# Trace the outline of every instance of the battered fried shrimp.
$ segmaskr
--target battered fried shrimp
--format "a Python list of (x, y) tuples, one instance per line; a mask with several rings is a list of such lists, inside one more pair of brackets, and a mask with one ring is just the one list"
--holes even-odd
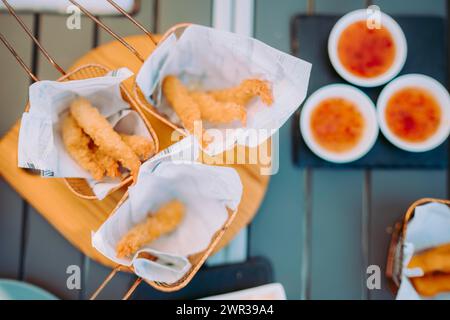
[(153, 140), (146, 138), (142, 136), (134, 135), (130, 135), (120, 134), (122, 139), (133, 151), (140, 159), (141, 161), (145, 161), (155, 154), (155, 145)]
[(97, 164), (101, 166), (106, 173), (107, 176), (113, 178), (120, 177), (120, 173), (119, 166), (118, 162), (115, 159), (108, 155), (104, 152), (97, 146), (93, 143), (92, 144), (93, 146), (91, 147), (94, 153)]
[(183, 218), (185, 213), (185, 208), (182, 202), (177, 200), (173, 200), (161, 206), (154, 214), (148, 216), (145, 221), (138, 224), (128, 231), (128, 232), (119, 242), (116, 247), (117, 253), (117, 257), (120, 258), (130, 257), (143, 246), (150, 243), (161, 236), (171, 232), (177, 227)]
[(430, 274), (426, 274), (422, 277), (416, 277), (410, 278), (411, 281), (416, 290), (420, 295), (430, 297), (442, 292), (450, 292), (450, 273), (432, 273)]
[(190, 133), (200, 135), (198, 137), (204, 146), (208, 144), (212, 139), (203, 130), (200, 132), (195, 132), (195, 122), (201, 123), (201, 114), (199, 106), (189, 94), (188, 90), (179, 79), (172, 75), (169, 75), (164, 78), (162, 85), (162, 90), (168, 102), (173, 108), (180, 119), (183, 125)]
[(79, 98), (74, 100), (73, 100), (70, 106), (70, 111), (73, 117), (84, 131), (90, 136), (95, 144), (107, 155), (118, 161), (122, 166), (130, 170), (132, 176), (136, 178), (139, 169), (140, 163), (138, 156), (133, 151), (121, 138), (119, 134), (115, 131), (109, 122), (100, 114), (98, 110), (91, 105), (89, 101), (83, 98)]
[(220, 102), (213, 98), (215, 97), (203, 92), (196, 91), (190, 93), (191, 96), (198, 105), (200, 109), (202, 119), (216, 124), (224, 123), (228, 123), (233, 121), (238, 120), (244, 125), (246, 124), (246, 112), (245, 108), (241, 105), (233, 102)]
[(245, 106), (251, 101), (254, 97), (259, 96), (263, 102), (267, 105), (271, 105), (273, 102), (273, 97), (271, 89), (268, 82), (263, 80), (255, 79), (248, 79), (241, 82), (240, 85), (231, 88), (220, 90), (213, 90), (209, 92), (216, 100), (224, 102), (233, 102)]
[(448, 244), (444, 244), (428, 250), (426, 250), (413, 256), (407, 268), (421, 268), (424, 273), (439, 272), (445, 272), (450, 273), (450, 243)]
[(63, 142), (69, 154), (80, 166), (91, 174), (95, 180), (101, 180), (104, 175), (104, 169), (95, 161), (95, 154), (89, 147), (91, 140), (89, 136), (83, 132), (82, 128), (77, 123), (72, 116), (68, 115), (62, 120), (62, 136)]

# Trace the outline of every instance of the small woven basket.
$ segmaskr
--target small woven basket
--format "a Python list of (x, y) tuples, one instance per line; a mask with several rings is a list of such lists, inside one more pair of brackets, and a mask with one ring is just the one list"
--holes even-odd
[(423, 198), (413, 203), (408, 209), (402, 221), (397, 222), (394, 227), (389, 247), (386, 268), (386, 275), (390, 287), (393, 293), (396, 294), (400, 286), (402, 277), (403, 250), (408, 222), (413, 218), (416, 207), (432, 202), (442, 203), (450, 206), (450, 200), (437, 199), (433, 198)]

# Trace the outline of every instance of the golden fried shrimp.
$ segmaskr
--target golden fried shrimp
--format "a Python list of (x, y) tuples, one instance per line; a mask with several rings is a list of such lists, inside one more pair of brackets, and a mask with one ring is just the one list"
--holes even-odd
[(430, 297), (438, 294), (444, 292), (450, 292), (450, 273), (432, 273), (430, 274), (426, 274), (421, 277), (415, 277), (409, 278), (416, 290), (420, 295)]
[(442, 245), (429, 249), (419, 253), (413, 256), (407, 268), (421, 268), (424, 273), (439, 272), (445, 272), (450, 273), (450, 243)]
[(122, 139), (133, 151), (140, 159), (141, 161), (145, 161), (155, 154), (155, 144), (153, 140), (145, 137), (136, 135), (132, 135), (120, 134)]
[(185, 208), (182, 202), (177, 200), (173, 200), (161, 206), (155, 213), (148, 216), (145, 221), (138, 224), (128, 231), (128, 232), (118, 243), (116, 248), (117, 252), (117, 257), (120, 258), (130, 257), (143, 246), (150, 243), (161, 236), (171, 232), (177, 227), (183, 218), (185, 213)]
[(119, 169), (119, 165), (117, 161), (113, 158), (102, 151), (99, 147), (94, 144), (93, 143), (92, 149), (94, 152), (95, 157), (95, 161), (102, 167), (105, 172), (107, 176), (113, 178), (120, 177), (121, 174)]
[(101, 180), (104, 175), (104, 169), (95, 161), (95, 154), (89, 147), (91, 140), (89, 136), (83, 132), (82, 128), (80, 127), (72, 116), (68, 115), (62, 120), (61, 132), (62, 130), (62, 140), (69, 154), (80, 166), (91, 174), (95, 180)]
[(208, 94), (203, 92), (196, 91), (190, 93), (191, 96), (198, 105), (200, 109), (202, 119), (216, 124), (225, 123), (229, 123), (233, 121), (238, 120), (244, 125), (246, 124), (246, 111), (243, 106), (233, 102), (222, 102), (218, 101), (212, 96)]
[(113, 127), (111, 125), (87, 99), (81, 98), (73, 100), (70, 106), (70, 111), (73, 117), (84, 131), (89, 135), (97, 146), (106, 154), (119, 162), (124, 167), (130, 170), (132, 176), (136, 178), (140, 166), (140, 162), (138, 157), (128, 145), (123, 141), (118, 133), (114, 131)]
[(271, 105), (273, 102), (273, 97), (271, 89), (268, 82), (263, 80), (255, 79), (248, 79), (243, 81), (237, 86), (231, 88), (219, 90), (213, 90), (209, 92), (216, 100), (224, 102), (233, 102), (245, 106), (251, 101), (254, 97), (259, 96), (263, 102), (267, 105)]
[(195, 127), (195, 123), (201, 124), (201, 114), (199, 106), (189, 94), (188, 90), (179, 79), (172, 75), (169, 75), (164, 78), (162, 85), (162, 90), (169, 104), (171, 105), (181, 121), (183, 126), (192, 134), (197, 134), (199, 139), (205, 147), (212, 139), (202, 129), (201, 132), (196, 132)]

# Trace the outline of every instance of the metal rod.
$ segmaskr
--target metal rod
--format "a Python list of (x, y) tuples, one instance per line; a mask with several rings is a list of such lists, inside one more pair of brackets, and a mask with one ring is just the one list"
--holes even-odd
[(74, 0), (69, 0), (70, 2), (76, 6), (86, 15), (92, 20), (99, 25), (107, 32), (127, 48), (142, 62), (144, 62), (144, 58), (140, 55), (138, 51), (127, 42), (115, 33), (107, 26), (98, 19), (93, 15), (86, 9), (77, 2)]
[(30, 68), (29, 68), (18, 54), (11, 45), (6, 39), (2, 33), (0, 33), (0, 39), (12, 54), (16, 59), (18, 62), (31, 78), (35, 81), (39, 81), (39, 78), (33, 74), (33, 73)]
[(111, 272), (106, 278), (103, 282), (92, 295), (90, 298), (90, 300), (95, 300), (96, 298), (99, 294), (109, 282), (117, 273), (120, 269), (121, 267), (120, 265), (116, 267), (111, 271)]
[(135, 19), (127, 12), (115, 2), (112, 0), (107, 0), (111, 5), (124, 15), (134, 24), (148, 36), (155, 46), (157, 43), (150, 32), (139, 22)]
[(63, 68), (61, 68), (49, 54), (46, 50), (40, 43), (38, 39), (33, 35), (33, 33), (16, 13), (15, 11), (8, 2), (7, 0), (2, 0), (2, 1), (9, 12), (16, 20), (19, 23), (22, 28), (34, 42), (35, 44), (46, 58), (62, 75), (66, 75), (66, 73)]
[(143, 279), (139, 277), (136, 280), (127, 292), (122, 299), (123, 300), (128, 300), (129, 298), (139, 285), (141, 283)]

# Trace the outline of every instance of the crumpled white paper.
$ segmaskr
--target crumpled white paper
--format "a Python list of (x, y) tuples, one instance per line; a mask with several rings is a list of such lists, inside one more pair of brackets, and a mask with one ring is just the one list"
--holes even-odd
[[(216, 155), (238, 144), (254, 147), (262, 143), (281, 127), (302, 103), (307, 93), (311, 64), (273, 48), (255, 39), (224, 31), (197, 25), (191, 25), (183, 33), (178, 40), (173, 34), (160, 44), (145, 62), (137, 75), (136, 82), (149, 102), (174, 123), (180, 125), (180, 120), (161, 94), (161, 82), (166, 75), (172, 74), (177, 76), (189, 87), (207, 90), (212, 89), (221, 89), (237, 85), (243, 80), (250, 78), (256, 78), (269, 81), (272, 85), (274, 100), (273, 105), (269, 107), (265, 105), (258, 99), (254, 99), (247, 108), (247, 125), (244, 129), (239, 123), (234, 123), (227, 127), (234, 130), (226, 130), (227, 126), (216, 127), (212, 128), (206, 123), (204, 128), (210, 128), (209, 133), (215, 140), (204, 150), (210, 155)], [(151, 95), (156, 92), (154, 101)]]
[[(414, 253), (450, 242), (450, 208), (444, 204), (434, 202), (416, 207), (413, 219), (409, 222), (406, 232), (405, 245), (403, 249), (403, 262), (402, 277), (401, 284), (396, 299), (401, 300), (411, 300), (428, 299), (419, 295), (409, 280), (410, 277), (415, 277), (423, 275), (423, 271), (419, 268), (410, 269), (407, 267)], [(450, 292), (448, 293), (442, 293), (432, 298), (441, 299), (450, 300)]]
[[(173, 283), (180, 279), (191, 267), (188, 256), (205, 250), (211, 242), (212, 237), (224, 224), (228, 218), (227, 208), (236, 211), (242, 195), (242, 185), (238, 174), (233, 168), (210, 166), (191, 161), (198, 157), (198, 147), (196, 139), (190, 136), (162, 152), (142, 165), (138, 177), (136, 184), (129, 188), (129, 197), (103, 224), (92, 236), (92, 245), (100, 252), (114, 262), (128, 266), (133, 266), (136, 274), (146, 280)], [(163, 204), (173, 199), (177, 199), (183, 202), (186, 208), (185, 217), (175, 231), (156, 240), (140, 249), (132, 259), (117, 259), (116, 247), (121, 238), (136, 224), (144, 220), (150, 212), (155, 210)], [(156, 257), (156, 262), (143, 258), (138, 258), (139, 252), (147, 252)]]
[(130, 109), (129, 104), (122, 99), (120, 91), (120, 83), (134, 74), (128, 68), (123, 68), (110, 72), (102, 77), (62, 82), (52, 81), (40, 81), (30, 85), (29, 92), (30, 109), (22, 115), (19, 137), (18, 150), (18, 167), (42, 170), (40, 175), (47, 177), (86, 178), (97, 198), (103, 199), (111, 189), (120, 184), (121, 178), (106, 178), (101, 181), (95, 181), (87, 171), (81, 168), (78, 164), (68, 153), (63, 143), (60, 131), (60, 120), (67, 113), (70, 102), (79, 95), (91, 101), (93, 106), (97, 107), (102, 115), (106, 117), (118, 132), (141, 135), (152, 139), (144, 122), (136, 112)]

